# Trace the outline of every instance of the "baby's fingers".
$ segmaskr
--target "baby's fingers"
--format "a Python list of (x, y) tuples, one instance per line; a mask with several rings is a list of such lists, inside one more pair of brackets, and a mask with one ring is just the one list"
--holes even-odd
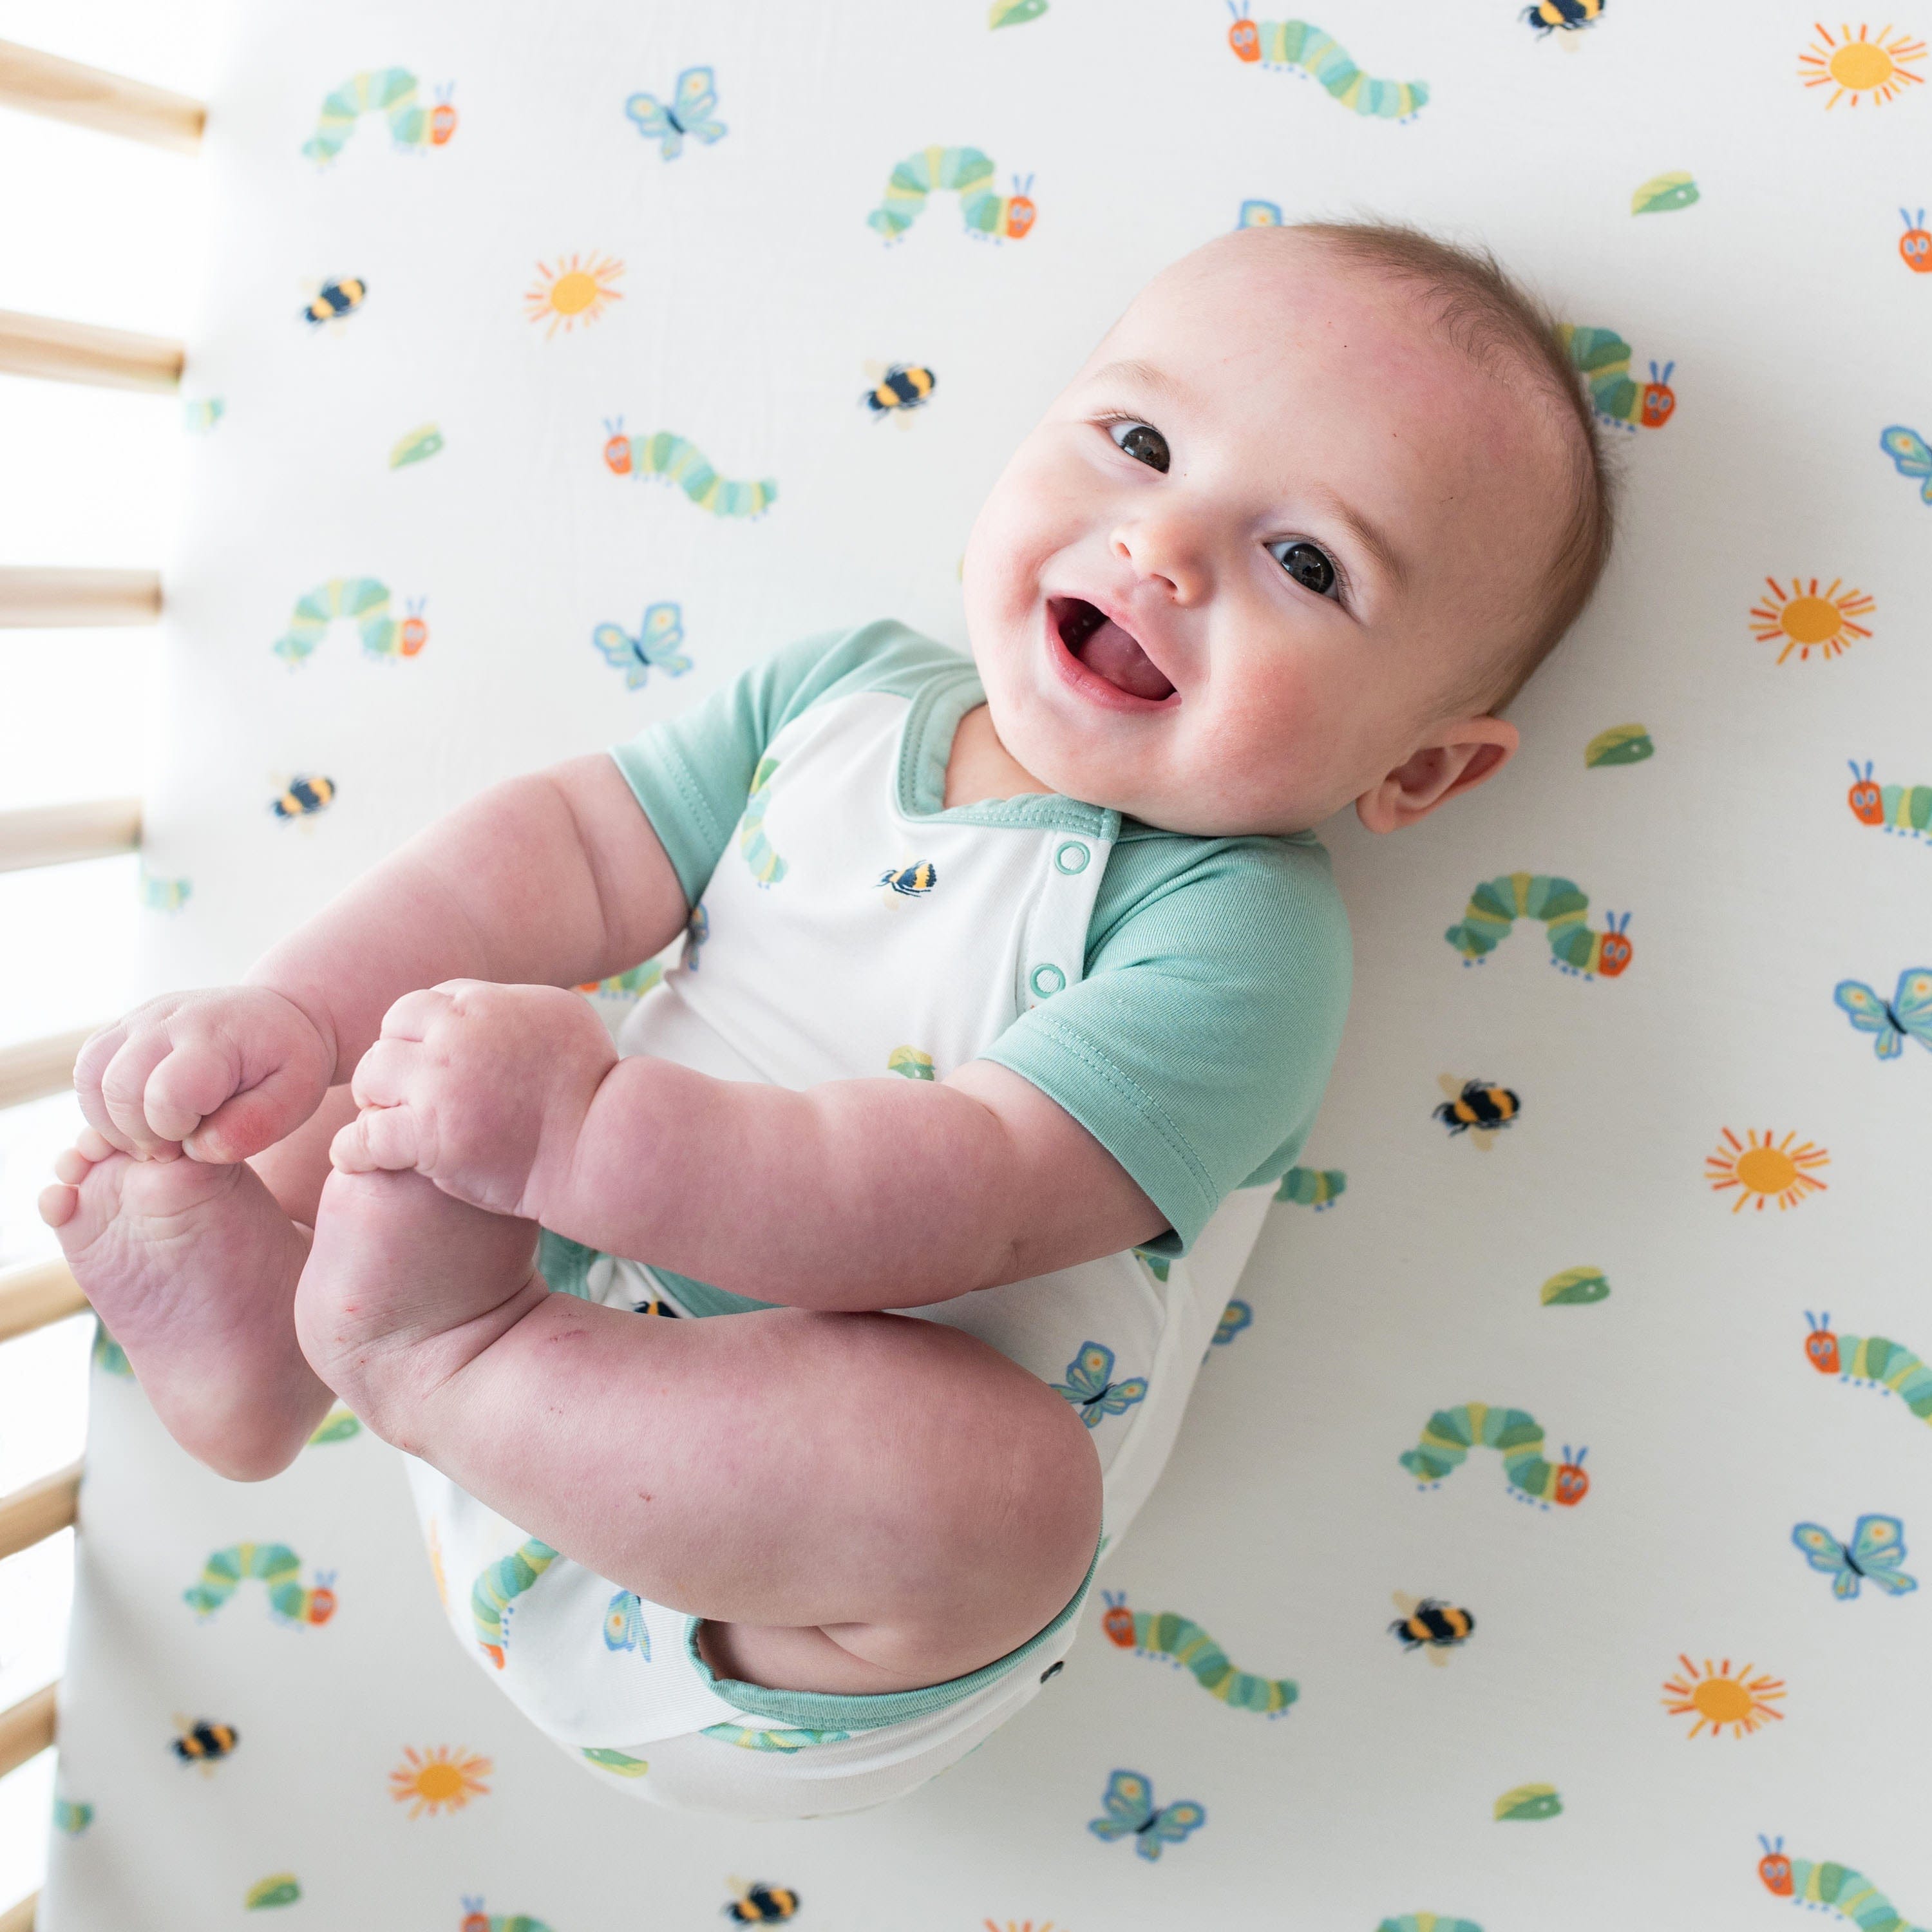
[(287, 1137), (314, 1113), (328, 1089), (328, 1065), (319, 1039), (312, 1043), (304, 1041), (284, 1060), (263, 1071), (243, 1054), (238, 1068), (214, 1084), (220, 1095), (197, 1126), (182, 1136), (190, 1152), (198, 1160), (218, 1164), (242, 1161)]
[(177, 1141), (160, 1130), (148, 1118), (145, 1107), (146, 1087), (154, 1067), (172, 1051), (164, 1032), (143, 1029), (119, 1045), (100, 1074), (98, 1094), (106, 1120), (88, 1119), (113, 1145), (140, 1158), (174, 1158), (180, 1153)]
[(333, 1167), (346, 1172), (408, 1171), (418, 1167), (422, 1137), (417, 1118), (410, 1108), (398, 1107), (367, 1108), (339, 1130), (331, 1144), (330, 1158)]
[(116, 1149), (130, 1154), (135, 1150), (129, 1139), (111, 1118), (102, 1094), (102, 1078), (109, 1065), (128, 1038), (125, 1024), (118, 1022), (98, 1030), (85, 1042), (76, 1058), (74, 1076), (74, 1090), (85, 1120)]

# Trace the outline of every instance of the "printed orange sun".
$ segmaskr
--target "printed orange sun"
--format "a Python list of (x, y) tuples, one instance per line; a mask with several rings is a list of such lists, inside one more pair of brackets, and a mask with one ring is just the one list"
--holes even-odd
[(1735, 1214), (1749, 1204), (1760, 1211), (1774, 1198), (1782, 1211), (1800, 1203), (1812, 1192), (1826, 1191), (1827, 1184), (1805, 1171), (1829, 1163), (1828, 1150), (1808, 1142), (1793, 1146), (1795, 1130), (1774, 1142), (1770, 1130), (1761, 1135), (1748, 1128), (1743, 1142), (1727, 1126), (1720, 1130), (1723, 1144), (1706, 1160), (1706, 1174), (1713, 1191), (1738, 1190), (1732, 1209)]
[(1921, 61), (1927, 52), (1926, 44), (1902, 32), (1893, 37), (1888, 24), (1881, 28), (1876, 39), (1868, 38), (1868, 26), (1862, 22), (1854, 38), (1847, 24), (1841, 24), (1837, 40), (1822, 22), (1815, 23), (1820, 40), (1799, 56), (1800, 76), (1808, 88), (1829, 87), (1833, 90), (1826, 104), (1828, 110), (1848, 95), (1854, 108), (1868, 95), (1882, 104), (1912, 84), (1922, 84), (1924, 76), (1909, 70), (1908, 64)]
[(581, 319), (586, 325), (598, 320), (608, 304), (623, 297), (614, 285), (624, 271), (622, 261), (599, 255), (584, 260), (574, 253), (554, 268), (541, 262), (536, 266), (539, 280), (526, 292), (526, 314), (533, 322), (549, 320), (545, 339), (553, 337), (560, 326), (568, 331)]
[(464, 1808), (472, 1797), (488, 1795), (490, 1788), (482, 1779), (493, 1769), (491, 1760), (486, 1757), (453, 1754), (449, 1746), (438, 1746), (421, 1755), (412, 1747), (404, 1748), (407, 1762), (390, 1773), (392, 1797), (398, 1802), (411, 1804), (410, 1818)]
[(1729, 1658), (1714, 1669), (1707, 1658), (1701, 1675), (1690, 1658), (1680, 1654), (1684, 1677), (1666, 1680), (1662, 1688), (1672, 1695), (1664, 1701), (1670, 1714), (1694, 1714), (1696, 1720), (1688, 1735), (1694, 1739), (1708, 1726), (1714, 1738), (1728, 1725), (1734, 1738), (1755, 1732), (1767, 1720), (1781, 1720), (1784, 1714), (1771, 1706), (1785, 1695), (1784, 1682), (1765, 1676), (1750, 1678), (1751, 1664), (1747, 1664), (1734, 1673)]
[(1874, 599), (1862, 592), (1851, 590), (1838, 595), (1842, 579), (1836, 579), (1822, 592), (1814, 577), (1807, 586), (1794, 577), (1788, 594), (1774, 578), (1766, 578), (1771, 596), (1750, 611), (1754, 633), (1760, 642), (1784, 641), (1776, 662), (1781, 665), (1796, 649), (1803, 662), (1815, 648), (1828, 658), (1845, 651), (1854, 639), (1868, 638), (1873, 633), (1852, 620), (1869, 614), (1875, 607)]

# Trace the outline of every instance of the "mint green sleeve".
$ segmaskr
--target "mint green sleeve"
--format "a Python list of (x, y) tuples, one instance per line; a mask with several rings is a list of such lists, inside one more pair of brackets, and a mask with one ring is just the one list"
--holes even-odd
[[(1184, 1256), (1229, 1191), (1276, 1179), (1294, 1160), (1316, 1113), (1340, 1045), (1353, 963), (1348, 923), (1325, 851), (1317, 842), (1259, 838), (1190, 842), (1170, 838), (1116, 845), (1090, 930), (1085, 977), (1023, 1014), (985, 1052), (1052, 1097), (1107, 1147), (1169, 1221), (1169, 1230), (1145, 1245), (1157, 1254)], [(1173, 853), (1199, 848), (1177, 867)]]

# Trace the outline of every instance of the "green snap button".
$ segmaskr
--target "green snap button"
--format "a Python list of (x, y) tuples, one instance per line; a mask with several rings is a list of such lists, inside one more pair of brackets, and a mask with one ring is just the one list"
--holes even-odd
[(1057, 965), (1048, 963), (1037, 966), (1033, 970), (1030, 978), (1030, 984), (1034, 993), (1041, 998), (1048, 998), (1063, 988), (1066, 984), (1065, 975)]
[(1054, 864), (1062, 874), (1075, 874), (1083, 872), (1089, 862), (1090, 854), (1088, 847), (1078, 841), (1069, 841), (1061, 844), (1054, 854)]

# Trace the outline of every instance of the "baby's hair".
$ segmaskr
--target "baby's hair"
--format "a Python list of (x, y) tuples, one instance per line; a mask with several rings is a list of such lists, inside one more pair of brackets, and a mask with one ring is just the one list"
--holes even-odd
[(1570, 506), (1555, 557), (1526, 622), (1442, 700), (1445, 716), (1499, 712), (1510, 703), (1583, 610), (1603, 573), (1612, 546), (1617, 482), (1604, 438), (1558, 331), (1558, 319), (1542, 298), (1508, 274), (1489, 249), (1450, 244), (1410, 224), (1370, 218), (1350, 222), (1314, 220), (1293, 224), (1294, 231), (1317, 238), (1340, 258), (1378, 270), (1414, 287), (1433, 308), (1436, 321), (1449, 340), (1490, 374), (1504, 380), (1511, 365), (1527, 369), (1532, 384), (1576, 430), (1565, 440), (1570, 453)]

